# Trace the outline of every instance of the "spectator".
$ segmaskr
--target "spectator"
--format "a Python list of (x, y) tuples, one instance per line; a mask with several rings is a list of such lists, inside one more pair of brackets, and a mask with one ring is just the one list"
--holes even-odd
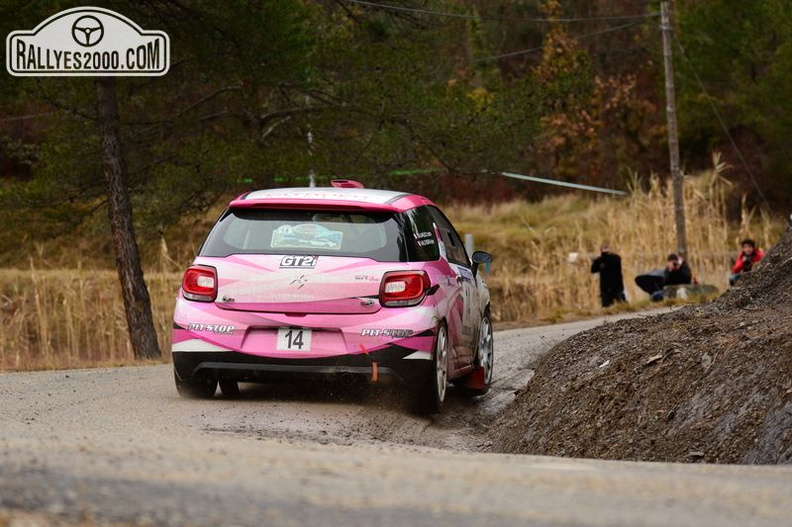
[(673, 253), (668, 256), (664, 273), (664, 286), (669, 285), (677, 285), (692, 284), (692, 273), (688, 265), (683, 259), (683, 258)]
[(659, 301), (663, 300), (664, 296), (663, 288), (668, 285), (683, 285), (692, 283), (692, 273), (688, 265), (681, 257), (673, 253), (668, 256), (665, 269), (654, 271), (645, 275), (636, 278), (636, 282), (639, 286), (650, 294), (652, 301)]
[(592, 261), (591, 272), (600, 274), (600, 292), (602, 307), (604, 308), (613, 305), (615, 301), (622, 302), (626, 301), (624, 290), (621, 261), (620, 256), (612, 252), (608, 243), (603, 243), (601, 247), (601, 255)]
[(751, 271), (754, 265), (761, 260), (764, 255), (761, 249), (757, 249), (754, 240), (748, 238), (741, 241), (741, 250), (732, 268), (732, 273), (729, 279), (730, 286), (734, 286), (743, 274)]

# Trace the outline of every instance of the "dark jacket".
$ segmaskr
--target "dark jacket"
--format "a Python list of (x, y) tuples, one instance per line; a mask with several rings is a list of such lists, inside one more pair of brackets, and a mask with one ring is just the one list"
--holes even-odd
[(755, 249), (752, 255), (747, 255), (741, 251), (731, 271), (736, 274), (751, 271), (753, 265), (761, 260), (764, 254), (760, 249)]
[(624, 290), (622, 271), (621, 258), (617, 254), (611, 253), (602, 253), (599, 257), (593, 260), (591, 268), (591, 273), (600, 273), (600, 288), (601, 292), (610, 292), (616, 294), (621, 294)]
[(667, 267), (664, 272), (664, 285), (675, 285), (692, 284), (692, 273), (687, 263), (683, 261), (679, 267), (675, 270), (669, 271)]

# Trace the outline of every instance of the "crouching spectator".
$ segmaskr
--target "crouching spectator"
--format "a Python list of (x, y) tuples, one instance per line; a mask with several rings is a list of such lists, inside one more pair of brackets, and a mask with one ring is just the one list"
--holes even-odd
[[(689, 266), (681, 257), (673, 253), (668, 255), (666, 266), (663, 272), (663, 287), (670, 285), (687, 285), (692, 283), (692, 273)], [(662, 289), (651, 293), (651, 301), (659, 301), (663, 300), (664, 296)]]

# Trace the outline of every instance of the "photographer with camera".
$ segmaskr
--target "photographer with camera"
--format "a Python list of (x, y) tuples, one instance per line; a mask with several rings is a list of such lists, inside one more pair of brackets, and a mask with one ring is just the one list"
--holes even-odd
[[(664, 294), (663, 287), (670, 285), (687, 285), (693, 283), (692, 273), (688, 265), (681, 257), (673, 253), (668, 256), (665, 269), (662, 270), (662, 275), (660, 275), (661, 271), (657, 270), (636, 278), (636, 282), (639, 286), (650, 294), (651, 300), (656, 302), (664, 300)], [(646, 283), (641, 282), (642, 279), (646, 280)]]
[(748, 238), (741, 241), (741, 250), (737, 257), (736, 261), (733, 266), (729, 281), (729, 286), (734, 286), (743, 274), (751, 271), (754, 265), (761, 260), (764, 254), (760, 249), (757, 249), (754, 240)]
[(686, 285), (692, 283), (692, 273), (687, 263), (681, 257), (673, 253), (668, 256), (664, 273), (664, 286), (671, 285)]
[(620, 256), (612, 252), (608, 243), (601, 244), (601, 255), (593, 260), (591, 268), (591, 273), (599, 273), (600, 277), (600, 295), (603, 308), (611, 306), (616, 302), (626, 302), (626, 297), (624, 291), (621, 260)]
[(665, 269), (655, 269), (636, 277), (635, 282), (640, 288), (649, 294), (652, 301), (657, 302), (664, 300), (664, 287), (671, 285), (687, 285), (693, 283), (692, 273), (688, 265), (679, 255), (671, 253), (667, 259)]

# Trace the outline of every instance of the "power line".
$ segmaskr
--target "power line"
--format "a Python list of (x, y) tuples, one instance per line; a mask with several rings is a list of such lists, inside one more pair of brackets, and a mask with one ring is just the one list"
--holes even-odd
[(626, 195), (626, 192), (622, 191), (587, 185), (573, 183), (556, 180), (507, 172), (499, 172), (501, 175), (512, 178), (564, 187), (603, 193), (618, 195)]
[(566, 18), (530, 18), (508, 17), (479, 16), (433, 10), (422, 9), (374, 2), (363, 0), (345, 0), (350, 3), (389, 10), (453, 18), (510, 22), (555, 23), (567, 23), (601, 21), (632, 20), (641, 20), (658, 17), (659, 13), (654, 13), (639, 15), (625, 15), (596, 17)]
[[(479, 58), (475, 59), (474, 62), (477, 62), (491, 60), (496, 60), (530, 53), (543, 50), (544, 46), (540, 46), (522, 50), (516, 51), (503, 54)], [(640, 22), (636, 22), (620, 25), (596, 32), (573, 37), (577, 40), (581, 40), (620, 30), (642, 25), (645, 21)]]
[(681, 52), (682, 56), (692, 72), (708, 103), (721, 127), (728, 138), (738, 157), (743, 167), (749, 176), (760, 197), (769, 211), (770, 206), (752, 171), (748, 165), (743, 155), (716, 106), (712, 98), (706, 89), (698, 73), (687, 54), (685, 49), (673, 30), (672, 35)]

